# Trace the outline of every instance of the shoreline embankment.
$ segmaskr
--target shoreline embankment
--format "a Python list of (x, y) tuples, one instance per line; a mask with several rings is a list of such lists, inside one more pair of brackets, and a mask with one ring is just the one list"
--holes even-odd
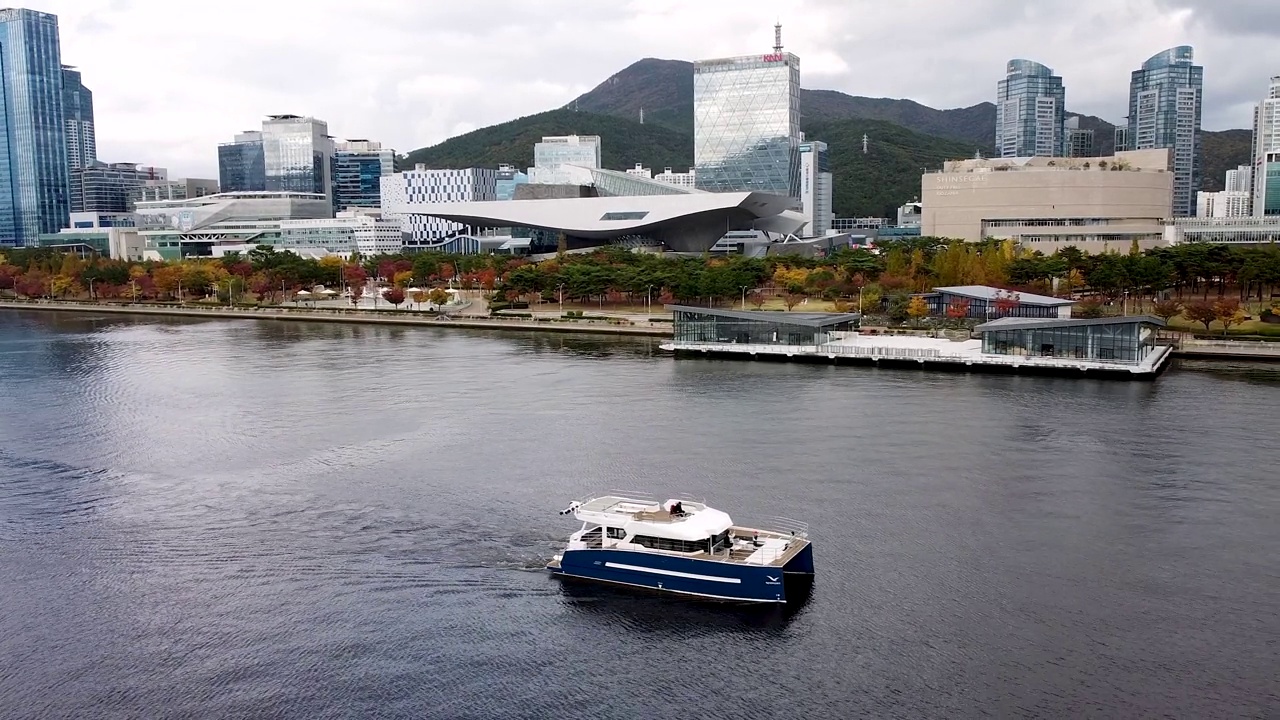
[(167, 306), (143, 304), (113, 304), (66, 301), (0, 301), (0, 309), (39, 312), (54, 312), (213, 319), (246, 319), (270, 321), (314, 322), (406, 326), (417, 327), (528, 331), (651, 337), (672, 337), (673, 328), (654, 325), (638, 325), (600, 320), (494, 319), (476, 316), (451, 317), (447, 319), (407, 310), (375, 310), (272, 307), (268, 308)]

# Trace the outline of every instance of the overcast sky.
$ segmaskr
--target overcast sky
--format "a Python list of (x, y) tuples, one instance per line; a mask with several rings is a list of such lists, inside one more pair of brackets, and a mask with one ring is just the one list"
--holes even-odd
[(1068, 109), (1117, 121), (1125, 115), (1129, 73), (1157, 51), (1189, 43), (1206, 69), (1205, 130), (1247, 127), (1272, 75), (1280, 75), (1280, 0), (702, 0), (360, 0), (217, 0), (46, 0), (28, 7), (60, 15), (63, 63), (79, 66), (94, 95), (99, 157), (107, 162), (137, 162), (171, 168), (172, 176), (217, 177), (216, 146), (240, 130), (256, 128), (265, 114), (292, 113), (322, 117), (336, 137), (376, 139), (403, 153), (473, 129), (564, 105), (637, 59), (648, 57), (686, 59), (766, 52), (772, 44), (772, 24), (781, 19), (787, 49), (801, 56), (802, 86), (876, 97), (908, 98), (943, 109), (991, 100), (1008, 58), (1024, 57), (1047, 64), (1065, 79)]

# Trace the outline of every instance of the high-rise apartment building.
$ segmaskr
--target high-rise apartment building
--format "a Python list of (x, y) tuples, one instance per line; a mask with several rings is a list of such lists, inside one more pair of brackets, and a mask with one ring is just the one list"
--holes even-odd
[(40, 234), (56, 232), (64, 227), (68, 217), (68, 167), (63, 102), (63, 77), (57, 16), (26, 9), (0, 9), (0, 119), (3, 123), (0, 133), (0, 246), (35, 244)]
[(824, 141), (807, 141), (800, 144), (801, 182), (801, 210), (808, 222), (806, 234), (810, 236), (823, 236), (831, 229), (833, 217), (832, 204), (833, 181), (829, 163), (828, 146)]
[(221, 144), (218, 148), (219, 168), (219, 184), (222, 192), (260, 192), (266, 190), (266, 175), (262, 133), (258, 131), (246, 131), (236, 135), (233, 142)]
[(83, 85), (81, 73), (73, 67), (62, 66), (63, 92), (63, 106), (68, 165), (68, 169), (72, 171), (88, 165), (96, 160), (96, 140), (92, 92)]
[(771, 53), (696, 61), (694, 68), (694, 128), (696, 185), (698, 189), (716, 192), (759, 191), (791, 197), (799, 201), (801, 185), (799, 111), (799, 57), (782, 49), (780, 26), (775, 28), (775, 45)]
[(1234, 169), (1226, 171), (1224, 183), (1224, 191), (1231, 192), (1241, 192), (1252, 193), (1254, 168), (1252, 164), (1249, 165), (1241, 165)]
[(1252, 192), (1253, 202), (1252, 214), (1256, 216), (1280, 215), (1280, 75), (1271, 78), (1267, 97), (1254, 110)]
[(167, 169), (142, 166), (135, 163), (105, 163), (94, 161), (70, 172), (70, 213), (98, 213), (115, 214), (132, 212), (136, 201), (141, 197), (141, 188), (149, 181), (162, 181), (167, 179)]
[(696, 171), (692, 168), (687, 172), (681, 173), (673, 172), (672, 167), (664, 167), (663, 172), (654, 175), (652, 179), (657, 182), (671, 185), (683, 188), (696, 188)]
[(582, 172), (563, 166), (572, 166), (580, 168), (599, 169), (601, 165), (601, 140), (599, 136), (570, 136), (545, 136), (534, 148), (534, 166), (528, 169), (529, 182), (533, 184), (552, 184), (557, 185), (576, 184), (587, 180)]
[(1250, 193), (1238, 191), (1222, 191), (1220, 192), (1200, 192), (1197, 196), (1197, 208), (1196, 217), (1207, 218), (1229, 218), (1248, 217), (1250, 213)]
[(336, 143), (334, 155), (334, 202), (336, 211), (345, 211), (351, 208), (378, 208), (381, 204), (381, 178), (394, 172), (395, 151), (391, 149), (385, 149), (377, 142), (360, 139)]
[(1192, 216), (1196, 209), (1195, 196), (1201, 185), (1201, 114), (1203, 87), (1203, 67), (1194, 64), (1193, 47), (1179, 46), (1164, 51), (1148, 59), (1131, 77), (1127, 141), (1126, 149), (1139, 150), (1166, 148), (1171, 150), (1171, 163), (1174, 176), (1174, 190), (1172, 214), (1179, 217)]
[(1061, 77), (1055, 75), (1051, 69), (1039, 63), (1023, 59), (1014, 59), (1007, 62), (1007, 76), (997, 84), (996, 148), (1000, 157), (1061, 156), (1066, 152), (1064, 140), (1065, 90)]
[(1069, 157), (1091, 157), (1094, 153), (1094, 130), (1079, 127), (1082, 119), (1078, 116), (1073, 116), (1064, 121), (1064, 133), (1065, 155)]

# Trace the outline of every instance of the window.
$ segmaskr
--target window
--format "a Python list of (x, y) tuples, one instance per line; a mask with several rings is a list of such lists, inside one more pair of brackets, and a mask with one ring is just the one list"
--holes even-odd
[(615, 221), (638, 220), (642, 219), (648, 215), (648, 211), (629, 211), (627, 212), (607, 212), (601, 217), (601, 221)]
[(638, 544), (651, 549), (688, 553), (707, 551), (709, 547), (709, 540), (688, 541), (637, 535), (632, 538), (631, 542)]
[(624, 539), (626, 536), (626, 531), (622, 528), (609, 527), (607, 530), (607, 537), (614, 539)]

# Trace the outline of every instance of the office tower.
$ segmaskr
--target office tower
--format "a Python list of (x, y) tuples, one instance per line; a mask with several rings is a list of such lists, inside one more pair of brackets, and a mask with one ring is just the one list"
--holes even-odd
[(0, 118), (4, 126), (0, 134), (0, 246), (35, 244), (40, 234), (58, 232), (68, 221), (68, 169), (63, 104), (63, 84), (58, 23), (55, 15), (24, 9), (0, 9)]
[(696, 61), (694, 68), (695, 180), (697, 189), (719, 192), (758, 191), (794, 197), (798, 205), (800, 195), (799, 58), (782, 50), (780, 25), (775, 30), (775, 45), (771, 53)]
[(96, 142), (92, 92), (83, 85), (81, 73), (71, 66), (62, 66), (64, 121), (68, 163), (68, 170), (74, 170), (86, 166), (96, 160)]
[(1051, 69), (1039, 63), (1022, 59), (1008, 61), (1006, 78), (998, 82), (996, 105), (996, 148), (1000, 157), (1061, 156), (1066, 152), (1063, 140), (1065, 93), (1062, 78), (1053, 74)]
[(1280, 76), (1271, 77), (1267, 98), (1255, 107), (1253, 141), (1252, 212), (1254, 216), (1280, 215)]
[(401, 220), (406, 246), (416, 247), (469, 230), (465, 225), (420, 213), (423, 205), (496, 200), (498, 171), (492, 168), (430, 169), (420, 163), (414, 169), (381, 178), (383, 204), (381, 217)]
[(333, 201), (332, 179), (334, 144), (325, 122), (314, 118), (294, 115), (272, 115), (262, 124), (262, 141), (267, 190), (316, 193), (324, 195)]
[(1201, 111), (1203, 87), (1203, 67), (1194, 64), (1193, 47), (1179, 46), (1164, 51), (1148, 59), (1131, 77), (1128, 123), (1128, 150), (1167, 148), (1171, 150), (1171, 162), (1174, 179), (1173, 215), (1179, 217), (1192, 216), (1196, 209), (1195, 193), (1199, 190), (1201, 179)]
[(236, 135), (234, 142), (221, 144), (218, 149), (219, 165), (219, 185), (222, 192), (249, 192), (266, 190), (266, 177), (262, 133), (258, 131), (246, 131)]
[(167, 180), (167, 169), (143, 166), (133, 163), (105, 163), (93, 161), (87, 165), (70, 171), (70, 213), (82, 212), (116, 214), (133, 212), (135, 201), (141, 198), (143, 186), (149, 181)]
[(381, 178), (394, 172), (395, 150), (382, 148), (379, 142), (360, 139), (337, 143), (335, 147), (333, 188), (335, 211), (345, 211), (351, 208), (378, 208), (381, 204)]
[(525, 173), (518, 170), (510, 164), (500, 164), (496, 172), (495, 199), (502, 201), (513, 200), (518, 186), (529, 182), (529, 176)]
[(1065, 153), (1066, 157), (1093, 157), (1094, 131), (1090, 129), (1084, 129), (1080, 127), (1081, 118), (1077, 116), (1072, 116), (1065, 121), (1063, 131), (1064, 135)]
[(563, 167), (567, 165), (582, 168), (600, 169), (601, 165), (601, 140), (599, 136), (547, 136), (534, 146), (534, 166), (528, 169), (529, 183), (565, 185), (588, 181), (581, 171)]
[(825, 235), (832, 225), (833, 216), (832, 207), (833, 182), (829, 164), (828, 146), (824, 141), (806, 141), (799, 146), (801, 170), (801, 197), (802, 211), (808, 222), (805, 233), (810, 236), (818, 236)]
[(148, 180), (139, 188), (134, 202), (147, 202), (189, 200), (220, 193), (220, 189), (218, 181), (210, 179), (186, 178), (180, 178), (169, 180)]

